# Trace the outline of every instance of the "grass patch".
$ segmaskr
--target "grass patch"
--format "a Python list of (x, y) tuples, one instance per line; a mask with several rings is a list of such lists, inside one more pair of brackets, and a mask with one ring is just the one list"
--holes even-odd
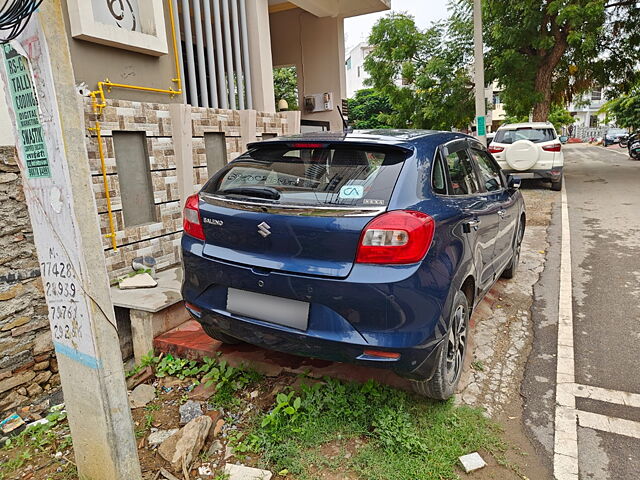
[[(433, 402), (371, 381), (364, 384), (346, 383), (326, 378), (324, 383), (303, 387), (299, 393), (292, 390), (278, 394), (271, 409), (255, 419), (247, 434), (236, 440), (236, 452), (257, 452), (269, 467), (276, 472), (286, 470), (301, 479), (312, 479), (317, 469), (346, 470), (352, 472), (352, 478), (364, 478), (372, 480), (417, 480), (458, 478), (455, 469), (458, 456), (481, 449), (499, 453), (505, 449), (498, 428), (483, 416), (481, 411), (465, 407), (455, 407), (452, 402)], [(336, 441), (340, 449), (350, 448), (349, 454), (329, 456), (321, 454), (323, 448)]]
[[(18, 470), (27, 465), (33, 464), (36, 458), (50, 458), (54, 452), (63, 452), (71, 448), (71, 437), (64, 412), (54, 412), (47, 416), (48, 423), (40, 424), (26, 429), (18, 435), (8, 440), (1, 446), (0, 455), (0, 480), (15, 478), (14, 473)], [(48, 479), (54, 480), (70, 478), (75, 470), (75, 466), (69, 462), (62, 465), (60, 470), (46, 477)], [(54, 463), (51, 459), (48, 463)]]

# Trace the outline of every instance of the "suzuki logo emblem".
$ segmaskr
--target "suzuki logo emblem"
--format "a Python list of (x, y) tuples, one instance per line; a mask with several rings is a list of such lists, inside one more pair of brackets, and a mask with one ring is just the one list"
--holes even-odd
[(269, 230), (271, 229), (270, 225), (265, 222), (262, 222), (262, 223), (258, 225), (258, 233), (265, 238), (270, 235), (273, 233)]

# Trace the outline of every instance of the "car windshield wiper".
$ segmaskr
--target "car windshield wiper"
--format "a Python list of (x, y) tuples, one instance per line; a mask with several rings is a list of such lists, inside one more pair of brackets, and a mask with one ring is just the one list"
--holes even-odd
[(281, 196), (280, 192), (276, 189), (271, 187), (246, 186), (248, 187), (237, 187), (226, 189), (219, 192), (223, 194), (240, 195), (250, 197), (271, 199), (274, 200), (278, 200)]

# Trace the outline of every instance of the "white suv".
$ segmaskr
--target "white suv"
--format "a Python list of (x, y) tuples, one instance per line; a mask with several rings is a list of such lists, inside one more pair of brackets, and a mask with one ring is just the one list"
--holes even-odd
[(538, 178), (550, 180), (552, 189), (558, 191), (562, 190), (564, 157), (561, 144), (554, 127), (551, 123), (532, 122), (528, 123), (510, 124), (501, 126), (497, 131), (488, 149), (493, 155), (505, 173), (512, 173), (523, 179)]

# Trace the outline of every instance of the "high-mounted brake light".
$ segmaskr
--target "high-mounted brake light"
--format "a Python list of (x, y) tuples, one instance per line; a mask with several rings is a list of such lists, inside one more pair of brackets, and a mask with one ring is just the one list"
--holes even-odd
[(435, 223), (432, 217), (421, 212), (400, 210), (386, 213), (374, 218), (365, 228), (362, 233), (355, 263), (376, 264), (409, 264), (421, 261), (431, 246), (435, 230)]
[(293, 148), (308, 149), (323, 148), (327, 145), (326, 144), (320, 143), (294, 143), (291, 145)]
[(499, 153), (503, 151), (504, 151), (504, 147), (491, 145), (488, 147), (488, 151), (493, 154), (495, 153)]
[(549, 152), (560, 152), (561, 150), (561, 144), (559, 143), (554, 143), (554, 144), (543, 146), (542, 147), (543, 150)]
[(205, 240), (205, 237), (199, 210), (199, 198), (197, 194), (188, 197), (186, 201), (183, 213), (183, 227), (184, 233), (200, 240)]

